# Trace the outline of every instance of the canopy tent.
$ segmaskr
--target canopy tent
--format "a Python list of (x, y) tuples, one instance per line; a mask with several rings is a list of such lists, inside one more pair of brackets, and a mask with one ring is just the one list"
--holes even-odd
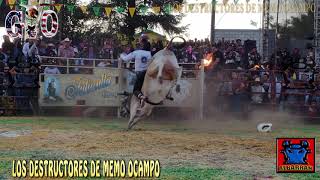
[(159, 41), (157, 40), (166, 41), (166, 36), (160, 34), (150, 30), (146, 30), (148, 31), (139, 32), (141, 33), (136, 34), (134, 38), (135, 38), (135, 39), (137, 42), (142, 34), (149, 36), (147, 37), (149, 37), (149, 41), (152, 42), (154, 41), (155, 42)]
[[(134, 41), (132, 43), (133, 47), (136, 47), (136, 43), (138, 43), (140, 38), (142, 34), (147, 35), (149, 38), (150, 43), (159, 41), (159, 40), (163, 42), (163, 44), (166, 44), (167, 41), (166, 36), (160, 34), (150, 30), (146, 30), (148, 31), (143, 31), (134, 35)], [(117, 37), (123, 46), (129, 43), (129, 40), (127, 36), (123, 34), (118, 33), (117, 36)]]

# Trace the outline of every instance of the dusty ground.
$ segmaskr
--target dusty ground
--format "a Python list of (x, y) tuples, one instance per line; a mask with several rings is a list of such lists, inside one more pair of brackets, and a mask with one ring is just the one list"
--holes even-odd
[[(9, 179), (10, 175), (11, 161), (15, 159), (86, 159), (160, 159), (163, 179), (254, 179), (254, 177), (266, 177), (270, 176), (274, 179), (320, 179), (319, 172), (313, 174), (291, 175), (280, 175), (275, 173), (276, 152), (275, 145), (275, 137), (316, 137), (319, 145), (320, 133), (320, 126), (307, 124), (299, 122), (282, 121), (278, 119), (268, 119), (274, 123), (273, 133), (263, 134), (257, 133), (255, 127), (257, 122), (253, 121), (226, 120), (194, 121), (181, 121), (177, 122), (171, 121), (148, 121), (142, 122), (132, 131), (125, 131), (127, 121), (116, 119), (112, 120), (85, 118), (64, 118), (24, 117), (6, 118), (0, 117), (0, 134), (10, 131), (23, 132), (21, 136), (15, 137), (0, 137), (0, 178)], [(319, 147), (317, 153), (317, 164), (319, 170)]]

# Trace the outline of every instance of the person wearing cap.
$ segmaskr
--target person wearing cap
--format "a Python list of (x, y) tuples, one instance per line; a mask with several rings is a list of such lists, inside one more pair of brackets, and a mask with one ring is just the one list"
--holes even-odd
[(260, 80), (260, 77), (256, 77), (252, 86), (251, 87), (251, 94), (252, 92), (251, 98), (254, 103), (259, 103), (259, 104), (263, 102), (263, 98), (265, 91), (264, 86), (263, 88), (262, 84)]
[(259, 53), (258, 54), (257, 49), (255, 46), (248, 54), (249, 69), (260, 63), (261, 59), (261, 57)]
[(46, 51), (46, 56), (55, 57), (57, 56), (57, 51), (54, 44), (53, 43), (49, 43), (47, 46)]
[(74, 49), (71, 45), (71, 40), (69, 38), (65, 38), (62, 42), (62, 44), (59, 48), (58, 52), (58, 56), (60, 57), (73, 58), (75, 55)]
[(123, 55), (123, 53), (120, 57), (120, 59), (126, 62), (127, 62), (134, 59), (135, 61), (135, 71), (137, 78), (134, 87), (133, 91), (134, 95), (140, 99), (141, 100), (140, 103), (144, 103), (142, 102), (147, 98), (142, 94), (141, 90), (143, 85), (145, 75), (148, 67), (149, 61), (150, 61), (152, 57), (151, 52), (151, 45), (147, 40), (146, 38), (142, 38), (140, 43), (142, 44), (142, 49), (139, 49), (132, 52), (127, 55)]

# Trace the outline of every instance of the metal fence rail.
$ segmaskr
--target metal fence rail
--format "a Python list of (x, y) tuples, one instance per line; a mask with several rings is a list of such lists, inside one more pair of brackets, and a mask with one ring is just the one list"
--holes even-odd
[[(320, 118), (319, 114), (320, 110), (320, 81), (316, 81), (312, 82), (313, 88), (309, 88), (310, 82), (306, 80), (299, 80), (285, 81), (285, 77), (279, 78), (279, 77), (284, 75), (285, 71), (273, 70), (264, 71), (254, 70), (242, 70), (226, 69), (219, 72), (220, 73), (225, 74), (219, 77), (221, 78), (206, 76), (206, 82), (214, 82), (212, 86), (207, 88), (207, 94), (204, 96), (208, 96), (208, 93), (215, 89), (216, 91), (215, 97), (223, 97), (219, 99), (219, 103), (231, 104), (236, 102), (232, 100), (238, 100), (239, 96), (244, 97), (241, 101), (241, 106), (245, 109), (253, 109), (257, 107), (265, 107), (261, 109), (276, 111), (288, 111), (298, 117), (308, 117), (308, 113), (315, 111), (317, 112), (312, 115), (312, 119), (316, 117)], [(252, 73), (260, 78), (262, 73), (268, 73), (270, 79), (259, 82), (263, 85), (268, 86), (268, 91), (262, 92), (257, 92), (251, 91), (251, 86), (257, 81), (243, 78), (241, 75), (251, 75)], [(233, 83), (243, 83), (246, 87), (242, 93), (235, 94), (231, 87)], [(261, 95), (263, 102), (258, 103), (253, 101), (251, 97)], [(236, 73), (238, 79), (232, 79), (227, 77), (232, 73)], [(228, 88), (223, 90), (224, 91), (218, 90), (222, 86), (229, 86)], [(252, 79), (255, 76), (251, 76)], [(225, 112), (225, 109), (221, 110)]]

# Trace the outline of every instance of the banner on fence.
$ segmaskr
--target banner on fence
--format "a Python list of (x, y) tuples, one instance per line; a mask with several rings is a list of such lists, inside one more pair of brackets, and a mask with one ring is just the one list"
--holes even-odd
[(43, 82), (41, 82), (40, 97), (39, 101), (41, 106), (73, 106), (77, 105), (92, 106), (118, 106), (119, 102), (117, 93), (119, 92), (119, 73), (117, 69), (111, 69), (107, 71), (101, 71), (94, 74), (75, 74), (43, 75)]

